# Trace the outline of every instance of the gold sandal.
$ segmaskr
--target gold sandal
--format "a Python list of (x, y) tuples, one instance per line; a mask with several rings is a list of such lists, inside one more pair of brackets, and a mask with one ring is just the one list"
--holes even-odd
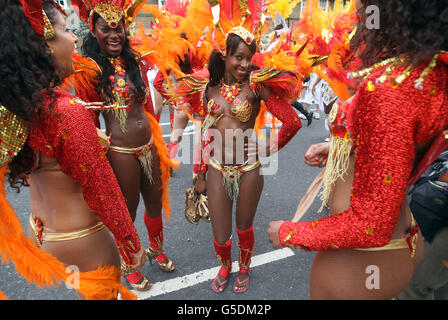
[[(133, 289), (137, 291), (147, 291), (152, 287), (152, 283), (137, 269), (135, 269), (128, 265), (123, 261), (122, 260), (121, 267), (122, 274)], [(135, 273), (136, 272), (137, 272), (139, 277), (143, 280), (139, 283), (132, 283), (128, 280), (125, 278), (131, 274)]]
[(161, 270), (165, 272), (172, 272), (175, 270), (175, 266), (173, 262), (170, 258), (167, 257), (165, 261), (160, 262), (155, 259), (155, 258), (161, 254), (165, 253), (164, 252), (163, 250), (157, 250), (153, 249), (149, 246), (145, 251), (145, 252), (149, 259), (149, 261), (151, 265), (153, 264), (152, 259), (154, 259), (158, 262), (158, 265)]
[(198, 199), (198, 197), (197, 193), (194, 188), (193, 186), (192, 188), (188, 188), (186, 191), (186, 198), (185, 217), (187, 221), (194, 225), (198, 224), (201, 217), (199, 215), (197, 211), (196, 203)]
[(207, 222), (210, 222), (210, 218), (208, 204), (208, 196), (200, 193), (199, 198), (197, 205), (197, 212), (199, 217), (203, 220)]

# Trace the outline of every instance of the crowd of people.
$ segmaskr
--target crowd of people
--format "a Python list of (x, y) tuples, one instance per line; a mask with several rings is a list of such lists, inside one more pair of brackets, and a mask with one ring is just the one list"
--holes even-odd
[[(328, 210), (329, 216), (309, 222), (297, 220), (270, 222), (267, 231), (273, 248), (287, 247), (316, 252), (310, 274), (310, 299), (448, 299), (447, 209), (442, 198), (448, 193), (447, 159), (438, 159), (448, 148), (448, 2), (431, 0), (353, 0), (344, 6), (337, 0), (331, 15), (324, 12), (315, 0), (307, 0), (302, 20), (291, 26), (264, 1), (198, 0), (168, 2), (163, 10), (133, 0), (71, 0), (75, 10), (89, 31), (81, 43), (64, 22), (67, 14), (54, 0), (0, 0), (0, 36), (5, 45), (0, 48), (0, 181), (0, 253), (3, 262), (13, 262), (22, 277), (43, 287), (67, 280), (66, 265), (79, 266), (81, 283), (76, 289), (80, 299), (136, 299), (132, 290), (151, 291), (152, 284), (141, 271), (147, 261), (155, 260), (162, 272), (173, 272), (177, 265), (164, 250), (164, 238), (176, 236), (164, 233), (163, 211), (168, 221), (171, 214), (170, 200), (184, 195), (169, 195), (170, 177), (179, 164), (175, 159), (188, 120), (194, 121), (197, 129), (192, 185), (185, 194), (185, 218), (190, 223), (209, 221), (213, 237), (210, 241), (221, 269), (209, 285), (218, 294), (227, 289), (232, 266), (233, 215), (238, 237), (238, 273), (231, 290), (240, 294), (250, 289), (251, 261), (256, 236), (253, 225), (264, 183), (260, 159), (277, 154), (301, 129), (303, 119), (309, 125), (323, 113), (329, 136), (323, 143), (311, 145), (305, 155), (295, 155), (309, 166), (324, 168), (304, 198), (312, 202), (320, 189), (321, 210)], [(30, 214), (27, 236), (4, 192), (6, 181), (13, 189), (30, 188)], [(144, 249), (134, 224), (141, 195), (149, 247)], [(155, 21), (149, 34), (132, 27), (141, 8), (153, 14)], [(381, 287), (373, 291), (365, 286), (366, 265), (376, 265), (381, 271)], [(170, 110), (171, 136), (168, 144), (164, 140), (159, 122), (161, 110), (166, 106)], [(422, 187), (431, 182), (441, 193), (421, 200)], [(369, 6), (377, 7), (381, 28), (371, 28)], [(260, 130), (269, 125), (281, 124), (268, 138), (261, 137)], [(262, 47), (260, 39), (271, 33), (270, 45)], [(422, 175), (432, 169), (438, 175)]]

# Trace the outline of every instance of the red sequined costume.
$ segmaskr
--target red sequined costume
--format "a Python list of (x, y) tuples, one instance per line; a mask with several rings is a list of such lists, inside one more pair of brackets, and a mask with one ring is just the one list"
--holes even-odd
[[(150, 63), (143, 58), (139, 60), (140, 71), (142, 75), (142, 79), (147, 89), (145, 98), (142, 102), (146, 114), (151, 124), (151, 132), (154, 137), (154, 145), (161, 160), (161, 165), (163, 182), (163, 193), (162, 197), (163, 203), (163, 208), (168, 218), (169, 218), (171, 210), (168, 199), (169, 195), (168, 187), (169, 185), (169, 168), (175, 168), (179, 166), (168, 158), (168, 152), (164, 142), (160, 127), (155, 119), (155, 115), (149, 88), (147, 73), (150, 67)], [(88, 57), (84, 57), (74, 54), (74, 64), (76, 72), (71, 76), (65, 80), (63, 88), (67, 90), (71, 88), (75, 89), (77, 96), (86, 101), (93, 101), (91, 102), (103, 101), (102, 97), (98, 92), (97, 88), (99, 85), (96, 80), (101, 72), (101, 69), (95, 61)], [(104, 109), (104, 105), (96, 108), (92, 107), (91, 110), (97, 127), (101, 126), (98, 119), (100, 110)]]
[[(0, 251), (3, 263), (13, 262), (17, 271), (27, 280), (34, 283), (40, 287), (49, 286), (69, 279), (66, 266), (52, 255), (43, 251), (35, 245), (31, 239), (24, 235), (22, 226), (14, 210), (6, 198), (6, 193), (3, 187), (8, 164), (18, 153), (26, 142), (37, 151), (57, 159), (63, 172), (81, 184), (86, 202), (112, 232), (122, 254), (127, 255), (140, 250), (141, 245), (112, 171), (103, 153), (95, 128), (87, 111), (74, 101), (74, 97), (60, 91), (55, 91), (50, 95), (44, 92), (41, 97), (39, 112), (31, 125), (0, 105), (1, 122), (0, 139), (0, 207)], [(87, 299), (115, 299), (120, 291), (122, 299), (133, 299), (137, 298), (120, 281), (121, 270), (112, 266), (100, 266), (97, 270), (79, 273), (79, 287), (75, 289)], [(20, 0), (24, 12), (36, 34), (44, 40), (52, 39), (56, 34), (39, 0)], [(54, 5), (63, 15), (67, 15), (55, 1)], [(7, 299), (4, 295), (0, 293), (0, 299)]]
[(439, 59), (414, 68), (407, 66), (394, 66), (394, 62), (374, 68), (362, 84), (347, 109), (347, 125), (356, 147), (356, 155), (355, 170), (350, 207), (346, 211), (311, 222), (283, 222), (278, 233), (282, 245), (316, 251), (353, 248), (370, 248), (383, 246), (389, 243), (394, 229), (397, 223), (405, 193), (414, 163), (415, 144), (429, 141), (448, 126), (448, 81), (447, 53), (439, 54)]
[(140, 250), (140, 244), (136, 230), (131, 220), (120, 188), (98, 139), (95, 126), (88, 111), (82, 105), (78, 104), (70, 94), (57, 90), (52, 112), (49, 108), (52, 98), (45, 94), (39, 118), (39, 122), (32, 126), (28, 139), (28, 143), (31, 148), (49, 157), (57, 159), (63, 172), (79, 183), (82, 187), (84, 199), (89, 206), (99, 217), (114, 235), (119, 249), (122, 254), (135, 253)]

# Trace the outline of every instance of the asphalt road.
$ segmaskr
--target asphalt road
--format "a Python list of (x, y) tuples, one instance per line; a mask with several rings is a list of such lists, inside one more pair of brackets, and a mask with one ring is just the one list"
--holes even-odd
[[(286, 147), (280, 151), (278, 159), (278, 170), (276, 174), (265, 176), (264, 188), (254, 223), (255, 241), (254, 256), (268, 256), (267, 260), (260, 260), (260, 265), (252, 268), (250, 287), (245, 294), (235, 294), (231, 288), (237, 273), (232, 273), (227, 289), (221, 294), (214, 293), (210, 287), (211, 280), (202, 281), (201, 272), (218, 266), (213, 247), (211, 225), (202, 221), (196, 226), (187, 222), (184, 217), (185, 199), (185, 191), (191, 184), (192, 164), (183, 164), (174, 173), (170, 185), (172, 216), (169, 221), (165, 221), (164, 248), (168, 256), (175, 262), (177, 269), (169, 274), (161, 272), (157, 266), (146, 264), (142, 271), (155, 285), (152, 290), (170, 280), (177, 281), (184, 284), (188, 275), (197, 273), (198, 283), (193, 282), (181, 289), (165, 293), (161, 291), (148, 299), (155, 300), (183, 300), (187, 301), (206, 300), (309, 300), (309, 274), (314, 254), (296, 250), (287, 251), (287, 257), (279, 258), (278, 254), (286, 251), (274, 251), (268, 240), (266, 231), (270, 220), (289, 220), (293, 217), (298, 203), (319, 170), (305, 165), (302, 158), (310, 144), (322, 142), (327, 136), (324, 126), (324, 120), (321, 114), (321, 120), (314, 120), (310, 128), (304, 124), (302, 128)], [(0, 265), (0, 289), (12, 300), (77, 300), (75, 292), (66, 288), (64, 284), (56, 288), (47, 288), (41, 289), (29, 284), (17, 274), (13, 265)], [(9, 190), (8, 197), (26, 230), (29, 213), (29, 195), (27, 189), (23, 189), (19, 195)], [(141, 201), (138, 211), (136, 226), (144, 246), (148, 245), (147, 233), (143, 221), (144, 205)], [(303, 220), (310, 221), (318, 217), (317, 210), (320, 204), (316, 200)], [(238, 260), (237, 235), (234, 230), (232, 253), (234, 261)], [(161, 123), (169, 123), (166, 109), (162, 115)], [(164, 134), (169, 134), (169, 125), (163, 126)]]

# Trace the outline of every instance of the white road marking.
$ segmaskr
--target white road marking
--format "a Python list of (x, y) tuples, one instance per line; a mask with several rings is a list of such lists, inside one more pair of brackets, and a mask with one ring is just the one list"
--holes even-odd
[[(200, 271), (195, 273), (161, 282), (154, 283), (152, 287), (149, 291), (143, 292), (131, 291), (136, 294), (139, 300), (149, 299), (148, 298), (173, 292), (196, 285), (200, 283), (214, 279), (219, 271), (220, 267), (216, 267)], [(294, 255), (294, 251), (289, 248), (285, 248), (273, 251), (255, 256), (252, 257), (251, 268), (252, 268), (289, 257)], [(238, 261), (234, 261), (232, 265), (232, 273), (236, 273), (239, 269), (238, 265)]]

